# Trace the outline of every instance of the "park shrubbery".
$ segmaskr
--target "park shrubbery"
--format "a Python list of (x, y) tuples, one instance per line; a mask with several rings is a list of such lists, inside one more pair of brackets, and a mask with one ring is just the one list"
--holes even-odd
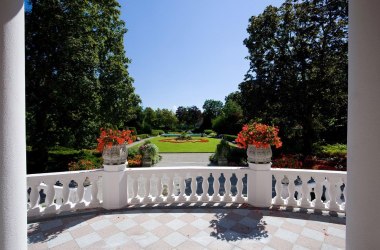
[(153, 136), (157, 136), (165, 133), (165, 131), (164, 130), (156, 129), (152, 129), (151, 132), (152, 137)]
[(141, 141), (143, 139), (149, 138), (149, 135), (147, 134), (141, 134), (137, 135), (138, 139), (139, 137)]
[(224, 139), (230, 142), (235, 142), (235, 141), (237, 138), (237, 136), (235, 135), (223, 134), (223, 139)]

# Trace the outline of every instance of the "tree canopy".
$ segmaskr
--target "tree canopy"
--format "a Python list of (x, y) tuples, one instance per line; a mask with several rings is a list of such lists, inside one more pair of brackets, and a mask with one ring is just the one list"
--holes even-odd
[(30, 9), (26, 14), (26, 92), (27, 132), (28, 144), (42, 156), (41, 165), (46, 159), (46, 148), (52, 146), (89, 147), (94, 143), (100, 127), (104, 126), (125, 127), (129, 121), (135, 118), (140, 99), (134, 92), (132, 84), (133, 80), (128, 73), (129, 60), (125, 55), (123, 40), (124, 35), (127, 31), (124, 23), (120, 18), (120, 4), (115, 0), (108, 0), (72, 1), (30, 0)]
[(280, 8), (268, 6), (262, 14), (250, 18), (248, 29), (249, 37), (243, 41), (249, 51), (250, 68), (246, 76), (246, 80), (239, 85), (241, 98), (239, 100), (246, 121), (253, 119), (279, 125), (286, 142), (301, 145), (304, 153), (310, 153), (313, 142), (320, 140), (329, 140), (342, 141), (346, 140), (347, 116), (347, 97), (348, 61), (347, 57), (348, 39), (347, 29), (348, 25), (348, 4), (346, 0), (287, 0)]

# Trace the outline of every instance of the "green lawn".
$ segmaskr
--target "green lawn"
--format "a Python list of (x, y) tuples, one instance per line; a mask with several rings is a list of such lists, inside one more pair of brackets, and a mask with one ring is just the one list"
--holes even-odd
[[(176, 143), (164, 142), (160, 142), (160, 140), (167, 139), (169, 139), (165, 137), (156, 137), (149, 139), (152, 143), (156, 144), (159, 149), (160, 153), (214, 153), (216, 149), (216, 146), (220, 143), (220, 139), (200, 137), (193, 137), (193, 139), (206, 139), (209, 141), (207, 142), (196, 142)], [(133, 147), (134, 148), (138, 148), (141, 144)]]

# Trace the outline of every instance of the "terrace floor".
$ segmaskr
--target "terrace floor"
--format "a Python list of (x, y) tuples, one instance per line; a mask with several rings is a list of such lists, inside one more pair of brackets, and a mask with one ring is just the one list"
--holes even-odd
[(96, 211), (84, 212), (31, 222), (28, 225), (28, 249), (152, 249), (156, 250), (171, 249), (266, 249), (345, 249), (345, 241), (346, 219), (345, 214), (339, 213), (317, 212), (305, 210), (280, 208), (262, 209), (253, 208), (247, 205), (225, 204), (213, 205), (191, 204), (185, 206), (175, 205), (152, 207), (139, 207), (131, 206), (122, 210), (112, 211)]

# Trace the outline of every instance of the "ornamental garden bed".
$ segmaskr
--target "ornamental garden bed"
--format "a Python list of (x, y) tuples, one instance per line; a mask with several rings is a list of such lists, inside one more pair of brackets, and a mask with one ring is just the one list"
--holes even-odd
[[(178, 140), (176, 143), (174, 138), (153, 137), (155, 138), (148, 139), (159, 148), (159, 153), (211, 153), (215, 152), (218, 143), (219, 145), (220, 139), (212, 138), (198, 137), (194, 137), (190, 140)], [(137, 148), (140, 146), (138, 145), (131, 148)]]

